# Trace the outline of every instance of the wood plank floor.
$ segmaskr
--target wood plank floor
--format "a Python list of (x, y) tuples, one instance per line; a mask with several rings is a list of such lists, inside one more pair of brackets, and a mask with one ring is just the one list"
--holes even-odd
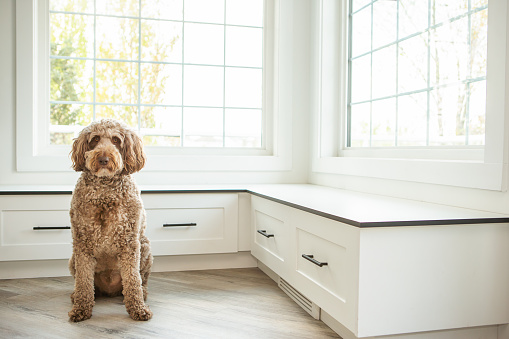
[(71, 307), (70, 297), (73, 287), (73, 279), (69, 277), (5, 280), (0, 280), (0, 338), (201, 338), (341, 338), (323, 323), (312, 318), (281, 291), (273, 281), (257, 268), (238, 269), (153, 273), (150, 277), (148, 303), (155, 315), (149, 322), (139, 322), (131, 320), (128, 316), (122, 301), (122, 297), (111, 298), (103, 297), (97, 299), (92, 318), (81, 323), (73, 323), (68, 321), (67, 313)]

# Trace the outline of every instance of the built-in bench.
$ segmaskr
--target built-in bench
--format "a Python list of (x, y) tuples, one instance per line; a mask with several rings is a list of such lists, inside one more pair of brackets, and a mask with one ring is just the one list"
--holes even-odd
[[(474, 210), (309, 185), (267, 185), (195, 186), (140, 186), (148, 217), (147, 235), (152, 239), (156, 270), (192, 269), (258, 266), (279, 283), (296, 299), (301, 298), (303, 307), (309, 306), (310, 313), (326, 322), (344, 338), (406, 335), (398, 338), (497, 338), (497, 325), (509, 323), (509, 215)], [(20, 272), (17, 266), (38, 267), (32, 274), (67, 273), (63, 262), (70, 254), (70, 235), (67, 229), (41, 231), (32, 229), (37, 226), (68, 226), (68, 211), (72, 187), (49, 189), (42, 187), (2, 187), (0, 191), (1, 230), (0, 271), (7, 269)], [(181, 227), (163, 228), (160, 224), (176, 221)], [(200, 225), (191, 229), (185, 225), (191, 223)]]

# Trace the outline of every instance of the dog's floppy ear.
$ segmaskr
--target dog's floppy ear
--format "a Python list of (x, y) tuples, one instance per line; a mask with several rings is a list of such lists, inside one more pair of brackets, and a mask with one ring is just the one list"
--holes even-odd
[(82, 131), (76, 139), (75, 137), (70, 154), (72, 162), (72, 168), (76, 171), (81, 171), (85, 170), (85, 152), (89, 151), (88, 140), (88, 136), (89, 134)]
[(124, 169), (123, 173), (127, 174), (131, 174), (139, 171), (145, 166), (146, 156), (143, 149), (143, 142), (141, 138), (134, 132), (126, 129), (124, 133), (124, 143), (123, 148), (122, 155), (124, 163)]

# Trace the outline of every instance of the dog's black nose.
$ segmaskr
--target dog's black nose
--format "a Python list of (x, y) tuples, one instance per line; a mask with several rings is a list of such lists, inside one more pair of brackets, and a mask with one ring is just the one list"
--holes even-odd
[(106, 166), (109, 162), (110, 158), (106, 156), (102, 156), (98, 158), (99, 164), (103, 166)]

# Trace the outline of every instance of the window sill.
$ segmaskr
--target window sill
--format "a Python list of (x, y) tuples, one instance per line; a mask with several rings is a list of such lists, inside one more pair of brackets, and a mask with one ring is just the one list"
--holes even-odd
[[(143, 172), (188, 171), (196, 172), (219, 171), (284, 171), (292, 169), (292, 161), (290, 155), (273, 156), (250, 156), (206, 155), (149, 155), (145, 166)], [(66, 156), (37, 155), (20, 156), (18, 152), (17, 165), (18, 172), (72, 172), (71, 165), (71, 160)]]
[(314, 159), (312, 166), (312, 172), (366, 177), (442, 185), (499, 191), (505, 191), (504, 175), (507, 165), (500, 163), (488, 163), (477, 161), (420, 160), (412, 159), (398, 159), (347, 157), (323, 157)]

